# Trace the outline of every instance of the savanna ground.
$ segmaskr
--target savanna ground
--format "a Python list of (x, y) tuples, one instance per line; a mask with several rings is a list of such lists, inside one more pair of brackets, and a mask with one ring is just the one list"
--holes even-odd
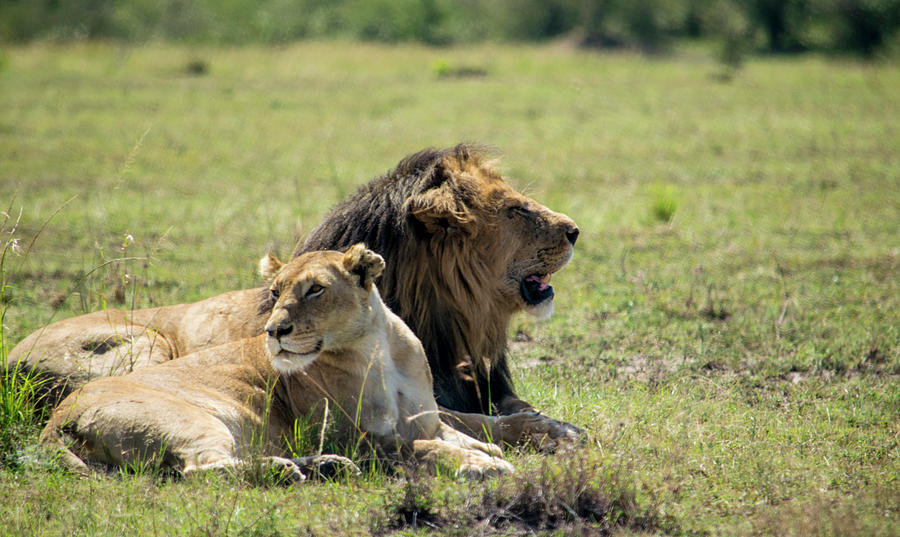
[(545, 412), (585, 427), (593, 441), (575, 452), (550, 456), (508, 449), (520, 476), (482, 483), (459, 483), (445, 476), (406, 478), (376, 470), (359, 477), (283, 488), (249, 476), (217, 476), (171, 481), (146, 468), (89, 480), (68, 475), (35, 446), (41, 417), (13, 386), (3, 383), (0, 446), (0, 533), (14, 535), (319, 535), (433, 531), (457, 535), (531, 532), (722, 535), (897, 535), (900, 531), (900, 71), (896, 64), (862, 63), (809, 56), (752, 58), (736, 73), (723, 70), (704, 50), (689, 49), (655, 60), (627, 54), (597, 55), (561, 46), (440, 49), (313, 43), (277, 48), (120, 47), (115, 45), (29, 46), (0, 53), (0, 206), (10, 214), (3, 227), (3, 353), (44, 323), (105, 307), (141, 307), (197, 300), (225, 291), (259, 285), (254, 264), (268, 249), (288, 256), (297, 235), (313, 227), (331, 204), (417, 149), (476, 140), (502, 149), (501, 169), (520, 190), (577, 220), (582, 230), (573, 262), (554, 277), (557, 314), (544, 324), (517, 317), (510, 333), (517, 391)]

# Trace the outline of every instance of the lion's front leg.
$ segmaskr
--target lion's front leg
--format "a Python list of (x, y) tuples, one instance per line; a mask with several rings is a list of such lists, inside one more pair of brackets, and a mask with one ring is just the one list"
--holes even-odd
[(529, 445), (542, 452), (554, 452), (561, 447), (574, 445), (583, 442), (587, 439), (586, 431), (569, 423), (551, 418), (542, 414), (530, 404), (520, 399), (513, 394), (508, 394), (496, 405), (500, 415), (500, 424), (511, 431), (519, 433), (520, 437), (518, 442)]
[(497, 425), (505, 442), (512, 444), (528, 445), (541, 452), (552, 453), (564, 447), (576, 445), (585, 441), (587, 436), (584, 430), (568, 423), (550, 418), (536, 411), (531, 412), (522, 412), (497, 417)]
[[(273, 456), (261, 458), (257, 463), (262, 465), (262, 469), (266, 472), (272, 471), (278, 475), (280, 481), (287, 483), (294, 483), (306, 480), (306, 476), (292, 459)], [(199, 464), (186, 464), (182, 472), (185, 477), (198, 473), (214, 471), (231, 471), (240, 469), (255, 463), (234, 457), (222, 457), (215, 460)]]
[(568, 423), (552, 419), (534, 410), (498, 416), (458, 412), (441, 408), (441, 420), (453, 428), (485, 441), (508, 445), (526, 445), (543, 452), (552, 453), (563, 447), (575, 445), (586, 440), (586, 431)]

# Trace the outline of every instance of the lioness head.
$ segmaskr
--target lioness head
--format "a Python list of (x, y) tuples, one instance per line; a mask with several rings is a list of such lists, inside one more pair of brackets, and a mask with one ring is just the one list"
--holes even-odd
[[(428, 237), (434, 247), (442, 249), (445, 256), (454, 246), (458, 251), (456, 258), (467, 256), (464, 264), (455, 259), (457, 267), (472, 267), (472, 273), (464, 275), (472, 287), (495, 292), (500, 296), (489, 299), (499, 299), (509, 313), (523, 309), (538, 318), (548, 318), (553, 312), (554, 289), (550, 284), (551, 275), (570, 261), (579, 230), (574, 221), (565, 215), (551, 210), (512, 188), (480, 155), (458, 150), (435, 161), (431, 184), (408, 200), (408, 210), (417, 222), (420, 232)], [(484, 273), (478, 273), (479, 264)], [(482, 300), (489, 297), (475, 297)]]
[(365, 335), (370, 325), (372, 313), (369, 306), (369, 296), (373, 289), (373, 282), (385, 267), (383, 258), (360, 243), (349, 248), (346, 253), (334, 251), (317, 251), (304, 254), (285, 264), (269, 253), (260, 262), (260, 273), (269, 284), (266, 297), (261, 309), (272, 309), (264, 329), (267, 334), (267, 348), (273, 360), (273, 368), (283, 373), (302, 371), (316, 359), (321, 352), (341, 350)]

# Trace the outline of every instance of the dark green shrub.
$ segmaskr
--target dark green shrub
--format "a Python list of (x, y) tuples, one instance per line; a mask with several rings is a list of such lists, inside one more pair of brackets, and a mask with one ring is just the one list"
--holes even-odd
[(868, 57), (874, 56), (897, 31), (900, 21), (900, 0), (835, 0), (826, 17), (832, 24), (833, 40), (831, 44), (834, 50), (853, 52)]
[(6, 0), (0, 3), (0, 42), (26, 42), (37, 39), (118, 39), (126, 41), (167, 40), (230, 44), (249, 42), (273, 43), (309, 38), (344, 36), (352, 39), (385, 42), (419, 42), (438, 45), (489, 40), (536, 41), (574, 35), (584, 46), (637, 48), (649, 52), (665, 51), (674, 39), (715, 37), (725, 42), (725, 57), (742, 57), (744, 51), (794, 52), (812, 49), (872, 56), (889, 47), (900, 23), (900, 0), (493, 0), (487, 3), (476, 0), (36, 0)]
[(807, 0), (752, 0), (745, 3), (747, 13), (751, 21), (764, 31), (767, 40), (766, 49), (773, 52), (796, 52), (805, 49), (802, 37), (805, 27), (809, 21), (809, 10)]

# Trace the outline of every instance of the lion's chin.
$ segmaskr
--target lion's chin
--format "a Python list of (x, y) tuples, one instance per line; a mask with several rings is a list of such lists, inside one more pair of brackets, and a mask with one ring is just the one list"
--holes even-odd
[(545, 320), (552, 316), (554, 308), (554, 288), (549, 284), (551, 277), (551, 273), (546, 274), (537, 274), (529, 276), (523, 279), (520, 284), (520, 295), (523, 300), (525, 312), (539, 320)]
[(269, 354), (272, 359), (272, 364), (276, 371), (286, 374), (294, 373), (303, 371), (317, 359), (321, 351), (322, 345), (321, 340), (309, 353), (304, 353), (292, 352), (286, 349), (275, 339), (271, 337), (267, 339), (267, 349)]
[(552, 297), (537, 304), (531, 305), (526, 305), (525, 310), (526, 313), (538, 320), (546, 320), (550, 318), (554, 311), (554, 302)]
[(280, 373), (287, 374), (302, 372), (318, 358), (319, 354), (318, 352), (307, 354), (296, 354), (283, 351), (273, 357), (272, 364), (274, 369)]

